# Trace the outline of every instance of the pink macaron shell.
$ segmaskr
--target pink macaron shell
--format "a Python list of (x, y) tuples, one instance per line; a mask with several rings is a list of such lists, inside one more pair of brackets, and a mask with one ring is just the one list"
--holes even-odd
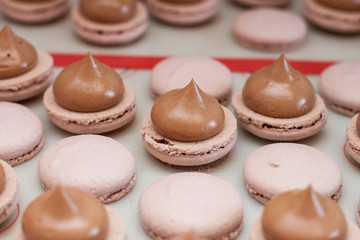
[(360, 11), (346, 11), (334, 9), (323, 5), (315, 0), (304, 0), (302, 8), (304, 15), (314, 24), (326, 30), (344, 34), (360, 33)]
[(233, 0), (234, 2), (245, 5), (250, 6), (282, 6), (290, 3), (292, 1), (290, 0)]
[(41, 149), (43, 142), (44, 135), (43, 134), (43, 128), (42, 123), (38, 116), (34, 114), (31, 110), (24, 106), (19, 104), (7, 102), (0, 102), (0, 158), (13, 166), (31, 158)]
[(279, 51), (296, 48), (305, 41), (307, 34), (307, 26), (304, 20), (300, 17), (291, 12), (272, 8), (255, 8), (244, 12), (239, 15), (234, 22), (233, 29), (234, 34), (239, 43), (247, 47), (263, 50)]
[[(122, 144), (111, 138), (99, 135), (77, 135), (60, 140), (45, 150), (40, 158), (38, 165), (38, 169), (40, 178), (45, 190), (53, 189), (60, 184), (66, 187), (73, 187), (93, 194), (103, 202), (110, 202), (119, 199), (131, 189), (135, 183), (135, 170), (136, 172), (135, 160), (131, 152)], [(116, 198), (112, 197), (116, 194)]]
[(19, 184), (16, 176), (14, 171), (12, 167), (4, 161), (0, 159), (0, 163), (3, 167), (5, 172), (6, 180), (5, 187), (1, 193), (0, 194), (0, 223), (3, 223), (16, 209), (19, 197)]
[(48, 53), (44, 51), (40, 50), (36, 50), (38, 57), (38, 61), (35, 67), (29, 71), (19, 76), (11, 78), (5, 79), (0, 79), (0, 101), (18, 101), (27, 99), (37, 95), (43, 92), (51, 83), (53, 76), (53, 60), (52, 56)]
[(203, 23), (207, 21), (216, 16), (219, 11), (219, 0), (204, 0), (192, 3), (170, 3), (165, 1), (159, 0), (147, 0), (147, 5), (150, 13), (155, 17), (164, 22), (175, 25), (184, 26), (188, 26)]
[(235, 239), (241, 230), (243, 223), (243, 207), (241, 198), (238, 192), (230, 183), (209, 174), (201, 173), (188, 172), (168, 175), (156, 181), (146, 188), (140, 197), (139, 204), (139, 213), (142, 225), (145, 231), (154, 239), (169, 239), (173, 237), (185, 235), (188, 231), (193, 231), (197, 237), (207, 239)]
[(319, 92), (321, 96), (329, 107), (336, 111), (347, 115), (352, 116), (360, 111), (360, 94), (357, 92), (360, 87), (360, 62), (339, 62), (327, 68), (321, 73), (319, 81)]
[(0, 6), (3, 13), (8, 17), (14, 20), (25, 23), (40, 23), (47, 22), (62, 16), (69, 10), (71, 2), (70, 0), (57, 0), (38, 2), (28, 2), (9, 0), (0, 0)]
[(246, 186), (250, 194), (258, 200), (265, 203), (278, 194), (286, 191), (298, 189), (304, 189), (310, 185), (318, 192), (332, 199), (337, 200), (340, 194), (342, 187), (342, 176), (340, 168), (333, 158), (327, 154), (321, 151), (307, 145), (292, 143), (276, 143), (266, 145), (257, 149), (248, 155), (243, 164), (243, 175)]
[[(113, 210), (109, 207), (105, 206), (108, 215), (109, 223), (108, 235), (105, 240), (128, 240), (127, 234), (125, 228), (122, 218)], [(13, 240), (26, 240), (26, 237), (22, 229), (21, 224), (18, 224), (20, 225), (16, 228)]]
[[(252, 225), (250, 231), (250, 240), (266, 240), (266, 239), (263, 233), (261, 223), (261, 219), (260, 217), (256, 219)], [(343, 240), (355, 240), (360, 239), (360, 232), (359, 228), (352, 222), (353, 221), (347, 220), (347, 237)]]
[(85, 40), (93, 43), (106, 45), (119, 44), (126, 44), (131, 42), (137, 39), (143, 35), (146, 31), (148, 26), (148, 14), (143, 2), (137, 1), (137, 10), (135, 16), (131, 19), (125, 22), (113, 24), (100, 23), (89, 20), (82, 15), (78, 5), (73, 7), (71, 15), (73, 26), (75, 31), (79, 36)]
[(236, 120), (231, 111), (224, 107), (223, 107), (225, 115), (225, 121), (224, 128), (219, 133), (212, 137), (201, 141), (191, 142), (183, 142), (170, 139), (159, 134), (155, 129), (151, 120), (150, 113), (146, 116), (143, 122), (142, 131), (143, 141), (148, 152), (158, 159), (166, 163), (179, 166), (200, 166), (209, 164), (223, 157), (232, 150), (235, 144), (237, 136), (237, 125)]
[(214, 97), (222, 104), (227, 104), (231, 97), (233, 82), (232, 75), (229, 69), (221, 63), (209, 57), (197, 56), (177, 56), (175, 57), (171, 57), (164, 60), (157, 64), (152, 70), (150, 78), (150, 90), (154, 98), (156, 98), (171, 90), (185, 87), (193, 78), (201, 89), (206, 93)]
[(346, 134), (345, 147), (347, 154), (349, 154), (352, 159), (353, 160), (359, 164), (360, 164), (360, 137), (358, 133), (356, 124), (357, 120), (358, 114), (351, 118), (347, 126), (346, 130)]
[(54, 96), (52, 86), (49, 87), (44, 94), (43, 103), (52, 122), (59, 127), (69, 132), (78, 134), (101, 133), (112, 131), (121, 127), (122, 127), (130, 122), (134, 119), (136, 113), (137, 107), (136, 97), (134, 92), (130, 86), (126, 84), (124, 84), (125, 89), (123, 99), (116, 105), (108, 109), (92, 113), (72, 111), (64, 108), (57, 103)]
[(317, 95), (315, 105), (311, 111), (301, 116), (293, 118), (275, 118), (266, 116), (253, 111), (244, 104), (242, 94), (242, 89), (240, 89), (232, 96), (232, 105), (240, 126), (251, 133), (261, 138), (277, 141), (291, 141), (303, 139), (311, 136), (319, 132), (325, 124), (327, 120), (327, 112), (326, 107), (321, 97)]

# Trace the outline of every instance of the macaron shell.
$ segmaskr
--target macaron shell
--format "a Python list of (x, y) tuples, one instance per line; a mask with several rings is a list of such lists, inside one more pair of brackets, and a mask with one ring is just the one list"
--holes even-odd
[(119, 44), (124, 44), (129, 43), (137, 39), (143, 35), (146, 31), (148, 27), (148, 14), (146, 9), (144, 5), (141, 1), (137, 1), (137, 10), (135, 16), (131, 19), (125, 22), (113, 24), (99, 23), (86, 19), (81, 13), (78, 5), (74, 6), (72, 10), (71, 16), (74, 29), (77, 34), (86, 41), (98, 44), (106, 45)]
[(346, 34), (352, 33), (356, 33), (360, 32), (360, 11), (354, 11), (352, 12), (348, 11), (344, 11), (338, 10), (324, 6), (315, 0), (304, 0), (302, 5), (304, 15), (314, 24), (324, 29), (335, 32)]
[[(109, 221), (109, 226), (108, 235), (106, 239), (104, 240), (128, 240), (127, 234), (125, 228), (122, 218), (113, 210), (109, 207), (105, 206), (108, 215)], [(13, 240), (26, 240), (26, 239), (20, 223), (15, 231), (15, 232)]]
[(340, 168), (333, 158), (327, 154), (317, 149), (306, 145), (293, 143), (275, 143), (266, 145), (255, 150), (246, 158), (243, 164), (243, 173), (245, 184), (250, 194), (258, 200), (265, 204), (273, 197), (278, 194), (286, 191), (298, 189), (304, 189), (310, 185), (318, 192), (332, 199), (337, 200), (340, 194), (342, 187), (342, 176)]
[(243, 207), (241, 197), (234, 187), (229, 183), (221, 179), (205, 173), (199, 173), (189, 172), (168, 175), (158, 180), (147, 187), (140, 197), (139, 204), (139, 213), (143, 228), (153, 239), (169, 239), (173, 237), (185, 235), (189, 230), (193, 230), (196, 235), (200, 238), (209, 239), (234, 239), (240, 232), (243, 222)]
[[(250, 240), (266, 240), (266, 239), (262, 231), (261, 220), (260, 216), (259, 218), (256, 219), (252, 225), (250, 231)], [(359, 228), (352, 222), (353, 221), (347, 220), (347, 228), (348, 226), (347, 232), (347, 236), (345, 240), (353, 240), (360, 239), (360, 232)]]
[(8, 17), (14, 20), (25, 23), (41, 23), (50, 21), (59, 17), (65, 14), (69, 10), (71, 2), (70, 0), (56, 0), (40, 2), (33, 3), (29, 3), (20, 1), (8, 0), (1, 0), (0, 4), (2, 12)]
[(309, 112), (301, 116), (294, 118), (273, 118), (254, 112), (244, 104), (242, 94), (242, 89), (240, 89), (232, 96), (232, 105), (237, 119), (240, 126), (251, 133), (261, 138), (277, 141), (291, 141), (303, 139), (311, 136), (319, 132), (325, 124), (327, 120), (327, 112), (326, 107), (321, 97), (317, 95), (314, 108)]
[(4, 189), (0, 194), (0, 223), (3, 223), (16, 209), (19, 197), (19, 184), (16, 176), (14, 171), (11, 166), (4, 161), (0, 159), (0, 163), (3, 167), (5, 171), (6, 181), (5, 187)]
[(245, 5), (250, 6), (282, 6), (290, 3), (292, 1), (290, 0), (233, 0), (234, 2)]
[(181, 166), (199, 166), (211, 163), (223, 157), (234, 147), (237, 136), (237, 125), (236, 120), (231, 111), (224, 107), (223, 107), (225, 115), (225, 121), (224, 128), (217, 134), (211, 138), (195, 142), (181, 142), (167, 138), (161, 135), (155, 130), (149, 113), (144, 119), (141, 133), (143, 137), (143, 142), (148, 152), (158, 159), (166, 163)]
[(358, 133), (356, 123), (358, 115), (354, 115), (349, 122), (346, 130), (346, 134), (345, 147), (347, 154), (349, 154), (354, 161), (360, 164), (360, 138)]
[(218, 0), (204, 0), (193, 3), (189, 3), (185, 4), (181, 3), (170, 3), (160, 0), (146, 0), (149, 11), (153, 16), (162, 21), (170, 24), (182, 26), (186, 26), (198, 24), (206, 22), (212, 18), (218, 13), (219, 9), (219, 5)]
[(44, 95), (43, 103), (52, 122), (59, 127), (69, 132), (78, 134), (97, 133), (102, 133), (111, 131), (119, 128), (125, 125), (134, 119), (137, 108), (135, 93), (130, 86), (124, 83), (125, 89), (123, 99), (115, 106), (105, 110), (92, 113), (77, 112), (68, 110), (59, 105), (56, 101), (53, 92), (52, 85), (47, 89)]
[(360, 87), (360, 62), (340, 62), (327, 68), (321, 73), (319, 81), (319, 93), (324, 100), (327, 105), (332, 109), (336, 111), (347, 115), (352, 116), (360, 111), (360, 94), (357, 92)]
[(233, 32), (239, 43), (247, 47), (261, 50), (278, 51), (286, 50), (295, 48), (301, 45), (306, 39), (308, 29), (304, 20), (300, 17), (291, 12), (272, 8), (255, 8), (241, 13), (234, 22), (233, 27)]
[(40, 151), (44, 141), (43, 128), (42, 123), (38, 116), (34, 114), (31, 110), (19, 104), (7, 102), (0, 102), (0, 158), (13, 166), (21, 163), (31, 158)]
[(19, 76), (7, 79), (0, 79), (0, 101), (18, 101), (27, 99), (37, 95), (43, 92), (50, 85), (54, 75), (53, 70), (53, 60), (52, 56), (48, 53), (44, 51), (40, 50), (36, 50), (38, 57), (38, 61), (36, 65), (33, 69), (26, 73)]
[[(43, 185), (46, 190), (55, 188), (59, 184), (65, 187), (73, 187), (93, 194), (103, 202), (110, 202), (118, 199), (127, 193), (135, 183), (135, 173), (136, 171), (135, 160), (131, 152), (122, 144), (111, 138), (99, 135), (77, 135), (60, 140), (46, 149), (40, 158), (38, 165), (39, 176)], [(116, 194), (117, 198), (112, 197)]]
[(221, 104), (225, 105), (230, 101), (233, 83), (232, 75), (229, 69), (221, 63), (209, 57), (197, 56), (177, 56), (175, 57), (171, 57), (164, 60), (157, 64), (153, 69), (150, 76), (150, 90), (154, 98), (156, 98), (171, 90), (184, 87), (193, 79), (204, 92), (216, 98)]

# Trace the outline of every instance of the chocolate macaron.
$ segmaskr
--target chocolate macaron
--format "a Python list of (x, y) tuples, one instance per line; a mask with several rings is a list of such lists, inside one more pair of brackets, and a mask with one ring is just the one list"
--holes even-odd
[(327, 112), (326, 107), (321, 97), (317, 95), (311, 83), (304, 75), (293, 68), (282, 54), (274, 63), (255, 72), (247, 79), (244, 87), (236, 92), (232, 98), (232, 105), (240, 126), (251, 133), (261, 138), (278, 141), (293, 141), (309, 137), (319, 132), (325, 124), (327, 119)]
[(291, 3), (291, 0), (233, 0), (233, 2), (238, 3), (242, 5), (248, 6), (251, 7), (256, 7), (273, 6), (282, 6), (287, 5)]

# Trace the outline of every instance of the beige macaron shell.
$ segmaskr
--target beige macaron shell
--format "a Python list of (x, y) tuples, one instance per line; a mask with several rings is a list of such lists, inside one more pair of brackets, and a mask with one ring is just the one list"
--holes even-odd
[(137, 107), (135, 94), (130, 85), (124, 84), (125, 89), (123, 99), (116, 105), (108, 109), (92, 113), (76, 112), (64, 108), (57, 103), (54, 96), (52, 86), (47, 89), (44, 95), (43, 103), (52, 122), (59, 127), (69, 132), (78, 134), (97, 133), (102, 133), (111, 131), (119, 128), (125, 125), (135, 118)]
[(13, 166), (22, 163), (22, 162), (31, 158), (41, 149), (44, 139), (43, 128), (42, 123), (38, 116), (34, 114), (31, 110), (24, 106), (19, 104), (7, 102), (0, 102), (0, 158), (7, 162)]
[(146, 232), (155, 239), (168, 239), (172, 237), (184, 235), (192, 229), (198, 238), (213, 239), (234, 239), (240, 232), (243, 222), (243, 207), (241, 197), (234, 187), (229, 183), (221, 179), (205, 173), (195, 173), (180, 173), (169, 175), (160, 179), (148, 186), (142, 194), (139, 201), (139, 212), (142, 225)]
[(4, 190), (0, 193), (0, 223), (3, 223), (16, 209), (18, 201), (19, 195), (19, 184), (16, 176), (14, 171), (12, 167), (4, 161), (0, 159), (0, 163), (3, 167), (5, 172), (6, 180), (5, 186)]
[(262, 202), (265, 203), (278, 194), (286, 191), (298, 189), (305, 189), (309, 184), (318, 192), (335, 200), (339, 197), (342, 187), (342, 176), (340, 168), (333, 158), (329, 155), (317, 149), (306, 145), (293, 143), (275, 143), (266, 145), (255, 150), (246, 158), (243, 164), (243, 174), (246, 187), (251, 195)]
[[(128, 239), (123, 221), (119, 215), (113, 210), (109, 207), (105, 206), (108, 215), (109, 223), (108, 237), (104, 240), (126, 240)], [(26, 240), (26, 238), (20, 224), (19, 225), (15, 231), (14, 237), (13, 240)]]
[(51, 83), (53, 76), (53, 60), (52, 56), (48, 53), (41, 50), (36, 50), (38, 57), (38, 61), (35, 67), (29, 71), (19, 76), (7, 79), (0, 79), (0, 101), (18, 101), (30, 98), (39, 94), (43, 92)]
[[(73, 187), (93, 194), (103, 202), (110, 202), (118, 199), (128, 192), (135, 183), (135, 173), (136, 171), (135, 160), (131, 152), (122, 144), (111, 138), (99, 135), (78, 135), (62, 139), (52, 145), (44, 151), (39, 160), (38, 169), (40, 178), (45, 190), (52, 189), (60, 184), (66, 187)], [(118, 194), (117, 198), (112, 198), (113, 194)]]
[(225, 156), (234, 147), (237, 137), (237, 125), (236, 120), (231, 111), (224, 107), (223, 107), (225, 115), (225, 121), (224, 128), (219, 133), (212, 137), (201, 141), (193, 142), (183, 142), (170, 139), (159, 134), (155, 129), (151, 120), (150, 113), (146, 116), (143, 122), (141, 133), (143, 137), (143, 141), (146, 148), (150, 153), (158, 159), (166, 163), (181, 166), (199, 166), (211, 163)]
[(119, 44), (124, 44), (129, 43), (137, 39), (143, 35), (146, 31), (148, 26), (148, 14), (145, 5), (141, 1), (137, 1), (137, 10), (135, 16), (131, 19), (125, 22), (118, 23), (112, 24), (100, 23), (89, 20), (84, 17), (81, 13), (78, 5), (74, 6), (72, 10), (71, 16), (74, 30), (79, 36), (85, 40), (93, 43), (106, 45)]
[(153, 69), (150, 76), (150, 90), (154, 98), (156, 98), (171, 90), (184, 87), (193, 79), (204, 92), (214, 97), (222, 104), (227, 104), (231, 97), (233, 82), (232, 75), (229, 69), (221, 63), (209, 57), (197, 56), (177, 56), (175, 57), (171, 57), (164, 60), (157, 64)]
[(251, 133), (261, 138), (277, 141), (291, 141), (303, 139), (311, 136), (319, 132), (325, 124), (327, 120), (327, 109), (321, 97), (317, 95), (315, 105), (311, 111), (301, 116), (294, 118), (276, 118), (270, 117), (254, 112), (244, 104), (242, 94), (242, 89), (240, 89), (232, 96), (232, 105), (237, 119), (240, 126)]
[(354, 161), (360, 164), (360, 137), (358, 133), (356, 124), (357, 120), (358, 114), (351, 118), (347, 126), (346, 133), (345, 147), (347, 154), (349, 154)]

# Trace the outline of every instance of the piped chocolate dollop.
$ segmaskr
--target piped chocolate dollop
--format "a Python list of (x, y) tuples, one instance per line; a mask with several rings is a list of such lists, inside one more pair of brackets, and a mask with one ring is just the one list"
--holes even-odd
[(0, 164), (0, 194), (2, 193), (5, 188), (6, 182), (6, 175), (4, 167)]
[(325, 239), (338, 240), (345, 240), (347, 235), (347, 223), (344, 215), (342, 211), (335, 201), (317, 193), (309, 186), (306, 190), (296, 190), (285, 192), (274, 197), (265, 207), (262, 217), (262, 229), (266, 240), (287, 240), (291, 239), (296, 240), (321, 240)]
[(340, 10), (351, 11), (360, 11), (360, 1), (358, 0), (316, 0), (325, 6), (336, 9)]
[(312, 110), (315, 104), (316, 99), (316, 95), (313, 87), (309, 80), (304, 75), (293, 68), (286, 59), (283, 52), (280, 57), (272, 64), (253, 73), (247, 80), (242, 91), (245, 105), (254, 111), (263, 115), (276, 118), (290, 118), (300, 116)]
[(224, 126), (225, 116), (222, 107), (215, 98), (204, 93), (197, 85), (193, 79), (184, 89), (177, 89), (167, 92), (157, 99), (152, 108), (151, 113), (151, 118), (155, 128), (161, 135), (174, 140), (183, 141), (200, 141), (211, 137), (217, 134)]
[(57, 103), (63, 107), (73, 111), (84, 112), (94, 112), (107, 109), (119, 103), (123, 97), (124, 91), (124, 87), (122, 79), (118, 73), (109, 66), (98, 61), (89, 54), (80, 61), (72, 64), (63, 69), (54, 82), (53, 89), (54, 95)]
[(80, 10), (83, 15), (88, 19), (96, 22), (107, 23), (119, 23), (124, 22), (130, 19), (135, 15), (136, 11), (136, 0), (80, 0)]
[(107, 239), (109, 224), (106, 210), (99, 200), (90, 194), (76, 189), (60, 187), (58, 187), (41, 195), (32, 202), (28, 206), (24, 213), (22, 223), (22, 227), (26, 240), (62, 240), (66, 239), (89, 240), (103, 240)]
[(5, 24), (3, 28), (0, 32), (0, 79), (6, 79), (18, 76), (27, 72), (34, 68), (37, 63), (37, 53), (34, 47), (29, 43), (23, 39), (15, 35), (11, 30), (8, 24)]

